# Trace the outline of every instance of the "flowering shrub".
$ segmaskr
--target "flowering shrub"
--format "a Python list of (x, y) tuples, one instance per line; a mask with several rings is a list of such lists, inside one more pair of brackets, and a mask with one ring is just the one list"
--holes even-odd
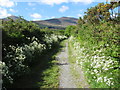
[(44, 41), (48, 44), (51, 44), (55, 42), (59, 42), (58, 41), (57, 35), (52, 34), (50, 35), (46, 34), (44, 37)]
[(63, 35), (59, 35), (51, 34), (52, 35), (48, 34), (45, 34), (44, 39), (44, 40), (48, 45), (49, 49), (51, 49), (51, 46), (56, 43), (59, 43), (61, 39), (62, 40), (67, 38), (67, 37)]
[[(87, 75), (88, 81), (94, 89), (95, 88), (111, 88), (120, 87), (119, 84), (120, 83), (119, 80), (119, 75), (120, 71), (119, 68), (115, 69), (117, 67), (119, 67), (119, 62), (113, 58), (109, 56), (106, 56), (104, 53), (106, 49), (105, 48), (97, 49), (97, 47), (93, 47), (93, 51), (90, 50), (87, 49), (89, 48), (86, 48), (79, 43), (76, 39), (77, 38), (75, 38), (71, 36), (69, 40), (69, 41), (73, 47), (73, 56), (75, 57), (76, 63), (80, 65), (83, 69), (86, 75)], [(89, 50), (90, 51), (92, 52), (90, 54)]]
[(36, 60), (35, 58), (37, 58), (42, 55), (43, 51), (47, 50), (46, 49), (46, 45), (45, 44), (41, 44), (37, 38), (33, 37), (32, 39), (32, 43), (31, 43), (28, 45), (24, 45), (22, 48), (23, 52), (24, 50), (24, 54), (26, 57), (26, 64), (29, 64)]
[[(0, 61), (0, 74), (4, 74), (6, 77), (8, 73), (8, 68), (5, 64), (4, 62)], [(12, 82), (12, 78), (11, 77), (7, 77), (9, 80), (10, 81)], [(0, 84), (2, 84), (3, 80), (2, 81), (2, 76), (0, 79)]]
[[(61, 39), (66, 38), (62, 36), (58, 36), (53, 34), (48, 36), (50, 36), (49, 39), (47, 35), (45, 35), (45, 39), (44, 40), (49, 46), (49, 48), (46, 47), (46, 44), (41, 44), (39, 40), (37, 38), (33, 37), (32, 37), (31, 41), (32, 39), (31, 43), (27, 44), (23, 44), (23, 46), (19, 46), (9, 45), (9, 48), (10, 49), (9, 52), (7, 52), (7, 50), (8, 48), (3, 47), (5, 48), (2, 49), (8, 53), (5, 55), (5, 57), (3, 57), (3, 60), (2, 65), (0, 62), (0, 68), (3, 67), (3, 72), (5, 72), (1, 74), (3, 74), (3, 81), (5, 82), (2, 82), (6, 85), (12, 83), (14, 83), (14, 79), (18, 78), (18, 77), (23, 75), (29, 73), (30, 69), (30, 68), (33, 64), (34, 63), (36, 62), (37, 58), (38, 58), (44, 54), (42, 53), (48, 49), (51, 49), (51, 45), (52, 47), (53, 43), (57, 43), (60, 41), (57, 39)], [(27, 37), (28, 40), (31, 38)]]
[(0, 72), (2, 73), (3, 77), (3, 87), (8, 87), (12, 85), (17, 79), (25, 75), (29, 74), (30, 71), (33, 66), (34, 65), (38, 62), (40, 63), (45, 61), (43, 60), (38, 59), (40, 58), (50, 50), (54, 44), (58, 43), (66, 37), (64, 36), (52, 34), (51, 33), (45, 34), (45, 32), (40, 30), (39, 26), (34, 23), (26, 21), (23, 19), (14, 21), (14, 20), (11, 19), (7, 21), (3, 21), (3, 25), (2, 34), (3, 35), (2, 40), (3, 40), (2, 47), (2, 62), (0, 62)]
[(59, 35), (57, 36), (59, 40), (67, 39), (67, 37), (63, 35)]

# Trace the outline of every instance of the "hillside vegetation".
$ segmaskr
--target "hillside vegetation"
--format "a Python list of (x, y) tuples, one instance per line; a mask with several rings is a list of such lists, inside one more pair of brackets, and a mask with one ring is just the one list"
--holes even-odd
[(67, 17), (62, 17), (60, 18), (55, 18), (46, 20), (34, 21), (33, 22), (39, 25), (39, 26), (45, 28), (43, 27), (47, 27), (51, 29), (64, 29), (69, 25), (76, 25), (77, 23), (78, 18), (77, 20), (77, 18)]

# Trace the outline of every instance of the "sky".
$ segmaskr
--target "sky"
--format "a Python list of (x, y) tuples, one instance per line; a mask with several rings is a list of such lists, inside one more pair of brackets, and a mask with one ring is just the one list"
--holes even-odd
[(23, 16), (23, 18), (29, 21), (32, 20), (42, 20), (54, 18), (67, 17), (73, 17), (77, 18), (82, 17), (84, 16), (84, 12), (88, 9), (87, 8), (93, 7), (99, 3), (101, 3), (98, 1), (104, 2), (107, 0), (0, 0), (0, 18), (4, 18), (12, 15), (19, 16)]

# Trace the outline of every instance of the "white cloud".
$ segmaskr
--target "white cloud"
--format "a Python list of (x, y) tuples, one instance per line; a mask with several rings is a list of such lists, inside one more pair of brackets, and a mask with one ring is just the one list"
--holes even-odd
[(51, 5), (64, 3), (65, 2), (66, 3), (70, 0), (38, 0), (41, 2), (45, 4)]
[(19, 12), (13, 9), (9, 9), (9, 11), (14, 13), (17, 12)]
[(32, 10), (35, 10), (37, 8), (32, 8)]
[[(52, 5), (64, 3), (69, 3), (69, 2), (73, 3), (77, 3), (81, 2), (87, 4), (89, 4), (93, 2), (106, 2), (106, 0), (13, 0), (11, 1), (18, 2), (29, 2), (33, 3), (34, 2), (41, 3), (49, 5)], [(107, 0), (109, 1), (111, 0)]]
[(82, 9), (78, 11), (83, 12), (86, 11), (84, 10), (86, 9)]
[(81, 3), (89, 4), (93, 2), (95, 0), (38, 0), (41, 2), (45, 4), (51, 5), (64, 3), (73, 2), (71, 3), (76, 3), (83, 2)]
[(55, 16), (50, 17), (53, 18), (55, 18)]
[(82, 17), (84, 15), (80, 14), (77, 14), (78, 17)]
[(89, 4), (93, 2), (95, 0), (69, 0), (70, 2), (77, 3), (81, 2), (87, 4)]
[(25, 8), (25, 10), (30, 10), (27, 8)]
[[(94, 0), (13, 0), (16, 2), (31, 2), (28, 4), (32, 5), (30, 4), (34, 2), (44, 3), (42, 4), (52, 5), (64, 3), (70, 3), (68, 2), (77, 3), (82, 2), (88, 4), (92, 2), (97, 2)], [(99, 0), (99, 2), (100, 2), (100, 1)]]
[(2, 8), (0, 8), (0, 18), (6, 18), (7, 17), (12, 15), (8, 13), (6, 9)]
[(40, 19), (42, 16), (40, 14), (36, 13), (29, 15), (35, 19), (33, 20)]
[(40, 21), (40, 19), (32, 19), (32, 21)]
[(0, 0), (0, 6), (5, 7), (13, 7), (15, 4), (13, 1), (7, 0)]
[(37, 4), (30, 2), (27, 4), (30, 6), (35, 6)]
[(59, 12), (64, 12), (70, 8), (66, 6), (62, 6), (59, 10)]
[(69, 17), (75, 17), (73, 16), (66, 16)]
[[(106, 2), (106, 0), (12, 0), (15, 2), (38, 2), (43, 3), (49, 5), (59, 4), (64, 3), (72, 2), (73, 3), (84, 2), (82, 3), (88, 4), (94, 2)], [(107, 0), (109, 1), (111, 0)]]

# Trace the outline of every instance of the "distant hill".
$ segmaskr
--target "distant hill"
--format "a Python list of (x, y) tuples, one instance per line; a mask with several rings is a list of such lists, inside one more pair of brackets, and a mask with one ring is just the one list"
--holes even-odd
[[(10, 20), (8, 19), (10, 18), (14, 20), (14, 21), (18, 19), (20, 19), (20, 17), (12, 15), (13, 16), (6, 17), (8, 18), (4, 18), (1, 20), (6, 21)], [(25, 20), (25, 19), (24, 18), (24, 20)], [(26, 21), (27, 21), (27, 20), (26, 19)]]
[(63, 29), (67, 27), (69, 25), (76, 25), (78, 20), (77, 18), (67, 17), (60, 17), (62, 18), (58, 18), (50, 19), (46, 20), (34, 21), (33, 22), (41, 26), (51, 28), (57, 28), (55, 29), (59, 28), (58, 29), (62, 28), (60, 29), (64, 28)]
[[(77, 18), (69, 17), (63, 17), (59, 18), (56, 18), (44, 20), (35, 21), (31, 21), (37, 24), (42, 28), (49, 27), (47, 28), (56, 29), (64, 29), (69, 25), (76, 25), (78, 20)], [(6, 18), (1, 19), (4, 21), (10, 20), (7, 18), (10, 18), (14, 20), (14, 21), (20, 18), (21, 17), (13, 16), (13, 15)], [(24, 20), (25, 20), (25, 19), (24, 18)], [(26, 21), (27, 21), (27, 20), (26, 19)]]

